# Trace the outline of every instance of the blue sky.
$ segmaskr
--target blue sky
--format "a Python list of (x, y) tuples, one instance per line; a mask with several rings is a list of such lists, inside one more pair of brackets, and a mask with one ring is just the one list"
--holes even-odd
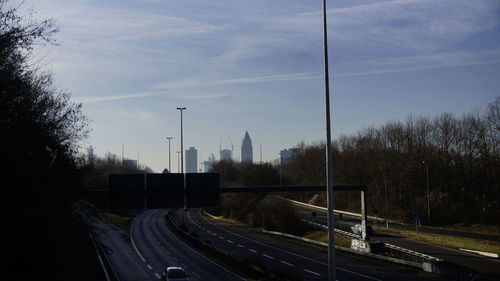
[[(254, 144), (254, 159), (259, 160), (259, 148), (262, 144), (264, 161), (275, 159), (281, 149), (292, 147), (301, 141), (310, 142), (324, 139), (324, 109), (321, 0), (303, 0), (218, 0), (27, 0), (23, 8), (34, 8), (37, 17), (54, 17), (61, 30), (57, 36), (61, 46), (37, 48), (33, 59), (54, 73), (57, 86), (72, 93), (73, 100), (83, 103), (85, 113), (91, 121), (93, 132), (83, 146), (93, 145), (98, 155), (110, 151), (120, 156), (123, 143), (126, 157), (136, 159), (139, 152), (141, 162), (160, 172), (168, 163), (168, 143), (164, 137), (172, 135), (172, 165), (175, 172), (177, 165), (176, 150), (180, 150), (180, 117), (176, 107), (184, 106), (185, 147), (196, 146), (199, 161), (206, 160), (212, 152), (218, 160), (218, 149), (221, 142), (223, 147), (235, 147), (235, 157), (239, 159), (241, 141), (247, 129)], [(407, 118), (409, 114), (429, 116), (449, 111), (457, 115), (483, 108), (500, 94), (500, 2), (496, 0), (330, 0), (328, 6), (333, 137), (352, 133), (364, 127)]]

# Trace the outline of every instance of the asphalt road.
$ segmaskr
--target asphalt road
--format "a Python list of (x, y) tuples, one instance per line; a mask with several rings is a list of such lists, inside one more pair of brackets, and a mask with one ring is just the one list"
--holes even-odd
[[(259, 263), (269, 269), (282, 273), (287, 273), (302, 277), (303, 280), (326, 280), (328, 269), (326, 252), (257, 233), (242, 227), (212, 219), (204, 214), (199, 210), (189, 210), (185, 213), (184, 220), (186, 225), (200, 237), (240, 256)], [(342, 256), (338, 254), (336, 258), (337, 279), (341, 281), (348, 280), (426, 280), (421, 277), (405, 273)]]
[(158, 280), (153, 271), (149, 269), (146, 265), (140, 258), (134, 250), (130, 242), (130, 236), (125, 232), (111, 225), (105, 221), (105, 219), (82, 207), (77, 207), (77, 211), (88, 225), (89, 225), (98, 243), (101, 244), (110, 263), (113, 269), (109, 274), (122, 281), (133, 281)]
[[(384, 242), (415, 251), (439, 258), (464, 266), (475, 269), (479, 272), (481, 280), (500, 280), (500, 260), (485, 257), (450, 248), (445, 247), (408, 238), (389, 234), (382, 231), (377, 231), (371, 239)], [(297, 212), (301, 217), (309, 220), (313, 220), (312, 211), (316, 212), (315, 222), (326, 225), (327, 223), (326, 212), (323, 212), (301, 206), (294, 205)], [(342, 230), (351, 232), (350, 226), (356, 223), (360, 223), (360, 219), (344, 215), (342, 222)], [(395, 228), (411, 230), (415, 231), (415, 226), (407, 225), (391, 224), (390, 227)], [(336, 220), (335, 227), (339, 228), (340, 224), (336, 215)], [(462, 232), (450, 232), (449, 235), (454, 235)], [(484, 236), (476, 236), (475, 238), (479, 239)], [(419, 228), (419, 231), (424, 231), (425, 229)], [(425, 232), (431, 232), (432, 229), (429, 229)], [(379, 227), (384, 225), (379, 222)], [(464, 237), (464, 235), (457, 235)]]
[(166, 213), (166, 210), (146, 210), (135, 217), (132, 223), (131, 230), (131, 239), (133, 246), (141, 260), (146, 263), (148, 268), (151, 267), (156, 276), (161, 275), (161, 271), (167, 266), (179, 266), (186, 270), (190, 276), (190, 280), (245, 280), (245, 279), (218, 264), (212, 260), (199, 253), (177, 238), (166, 226), (163, 219)]
[(166, 226), (163, 220), (167, 210), (151, 210), (143, 211), (136, 216), (132, 223), (130, 235), (122, 230), (111, 225), (102, 217), (82, 207), (77, 207), (77, 211), (91, 228), (97, 242), (101, 244), (112, 267), (110, 274), (116, 276), (119, 281), (133, 281), (160, 280), (162, 273), (166, 266), (179, 266), (185, 269), (190, 276), (189, 280), (246, 280), (218, 264), (209, 258), (200, 254), (178, 239)]

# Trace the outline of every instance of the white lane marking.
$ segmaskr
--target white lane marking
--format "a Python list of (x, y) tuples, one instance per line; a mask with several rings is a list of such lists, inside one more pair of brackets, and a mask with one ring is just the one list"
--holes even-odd
[(159, 279), (161, 279), (161, 276), (159, 274), (155, 273), (153, 274)]
[(186, 269), (188, 268), (185, 264), (181, 263), (181, 266)]
[(138, 255), (142, 260), (144, 262), (146, 262), (145, 258), (142, 255), (137, 248), (134, 242), (133, 236), (132, 235), (133, 231), (133, 227), (131, 231), (130, 237), (132, 244), (133, 247)]
[(214, 233), (212, 233), (213, 236), (218, 236)]
[(263, 255), (263, 256), (270, 259), (274, 259), (274, 257), (264, 254)]
[(228, 239), (227, 242), (231, 243), (235, 243), (234, 242)]
[(280, 261), (280, 263), (287, 264), (285, 265), (292, 266), (293, 268), (294, 265), (285, 261)]
[(178, 259), (175, 257), (173, 257), (174, 260), (178, 262)]
[(305, 269), (303, 270), (309, 273), (317, 276), (321, 276), (322, 275), (318, 273), (307, 269)]
[(257, 253), (257, 251), (253, 249), (250, 249), (248, 250), (254, 253)]
[[(253, 242), (263, 246), (277, 250), (283, 252), (299, 257), (300, 257), (313, 262), (327, 266), (328, 266), (328, 264), (324, 262), (323, 262), (310, 258), (279, 248), (266, 244), (260, 242), (233, 232), (224, 227), (218, 225), (213, 222), (212, 222), (207, 219), (201, 214), (201, 209), (198, 213), (201, 219), (202, 219), (209, 224), (214, 226), (215, 227), (223, 230), (234, 235), (239, 237)], [(340, 270), (356, 275), (364, 277), (368, 279), (379, 281), (383, 280), (379, 279), (359, 273), (348, 270), (343, 268), (337, 267), (335, 267), (339, 270)]]
[[(181, 244), (188, 248), (194, 253), (210, 262), (229, 273), (236, 277), (240, 280), (247, 280), (226, 268), (217, 263), (213, 260), (195, 250), (184, 242), (178, 238), (170, 231), (166, 225), (164, 225), (165, 228), (170, 236), (176, 240)], [(187, 213), (188, 219), (192, 220), (189, 211)], [(200, 277), (197, 273), (191, 272), (199, 278)]]
[(244, 248), (244, 246), (240, 244), (238, 244), (238, 247)]
[(224, 240), (224, 237), (220, 236), (218, 237), (223, 240)]
[(151, 271), (153, 269), (151, 265), (147, 264), (147, 266)]
[(198, 278), (201, 278), (199, 277), (201, 276), (196, 273), (192, 271), (190, 272)]

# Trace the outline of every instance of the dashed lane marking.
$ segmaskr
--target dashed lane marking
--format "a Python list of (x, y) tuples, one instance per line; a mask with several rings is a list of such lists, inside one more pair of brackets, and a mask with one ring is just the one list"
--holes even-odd
[(240, 244), (238, 244), (238, 247), (244, 248), (244, 246)]
[(304, 271), (317, 276), (321, 276), (322, 275), (318, 273), (307, 269), (304, 269)]
[(285, 261), (281, 261), (279, 262), (289, 266), (293, 267), (294, 265)]
[(149, 264), (147, 264), (147, 266), (151, 271), (153, 269), (151, 265)]
[(270, 259), (274, 259), (274, 257), (264, 254), (263, 255), (263, 256)]
[(155, 273), (153, 274), (159, 279), (161, 279), (161, 276), (159, 274)]
[(235, 243), (233, 241), (229, 240), (227, 240), (227, 242), (231, 243)]
[(257, 251), (253, 249), (250, 249), (248, 250), (254, 253), (257, 253)]

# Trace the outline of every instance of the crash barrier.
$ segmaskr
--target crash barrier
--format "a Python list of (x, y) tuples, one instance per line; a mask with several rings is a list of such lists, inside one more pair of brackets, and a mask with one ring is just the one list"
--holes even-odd
[[(445, 261), (441, 259), (386, 243), (382, 243), (384, 248), (391, 249), (392, 254), (396, 252), (401, 256), (406, 258), (410, 257), (410, 260), (385, 256), (373, 253), (364, 252), (336, 245), (335, 248), (342, 251), (358, 255), (370, 257), (390, 262), (418, 268), (428, 272), (456, 280), (463, 281), (475, 281), (479, 276), (477, 271), (469, 268)], [(273, 235), (301, 241), (323, 247), (328, 247), (327, 243), (317, 241), (285, 233), (265, 230), (261, 232)]]
[[(301, 206), (320, 211), (326, 212), (327, 208), (309, 204), (294, 200), (279, 196), (276, 196), (282, 199), (286, 200), (295, 205)], [(402, 226), (402, 223), (395, 221), (383, 218), (372, 216), (367, 216), (367, 218), (376, 221), (380, 221), (386, 223), (397, 224), (401, 224)], [(335, 213), (356, 217), (361, 218), (361, 214), (357, 213), (350, 212), (338, 210), (334, 210), (334, 214)]]
[[(360, 235), (345, 231), (339, 229), (335, 229), (335, 233), (345, 238), (350, 238), (361, 239), (361, 237)], [(309, 220), (305, 219), (302, 219), (300, 220), (310, 226), (320, 229), (325, 230), (329, 229), (328, 228), (327, 226), (319, 223), (313, 222)]]
[(89, 236), (93, 244), (97, 254), (100, 263), (105, 275), (106, 279), (106, 281), (120, 281), (120, 280), (115, 270), (105, 252), (100, 242), (99, 243), (93, 234), (89, 232)]
[(477, 271), (470, 268), (455, 264), (447, 261), (442, 260), (438, 261), (424, 262), (422, 265), (422, 269), (427, 272), (431, 272), (451, 279), (462, 281), (473, 281), (478, 279), (479, 275)]
[[(409, 266), (414, 267), (421, 268), (422, 264), (409, 261), (402, 260), (394, 258), (371, 253), (357, 251), (350, 248), (335, 245), (335, 249), (347, 252), (358, 255), (370, 257), (395, 263)], [(328, 247), (327, 243), (317, 241), (285, 233), (278, 232), (272, 231), (264, 230), (261, 232), (273, 235), (283, 237), (300, 241), (313, 244), (319, 246)]]

